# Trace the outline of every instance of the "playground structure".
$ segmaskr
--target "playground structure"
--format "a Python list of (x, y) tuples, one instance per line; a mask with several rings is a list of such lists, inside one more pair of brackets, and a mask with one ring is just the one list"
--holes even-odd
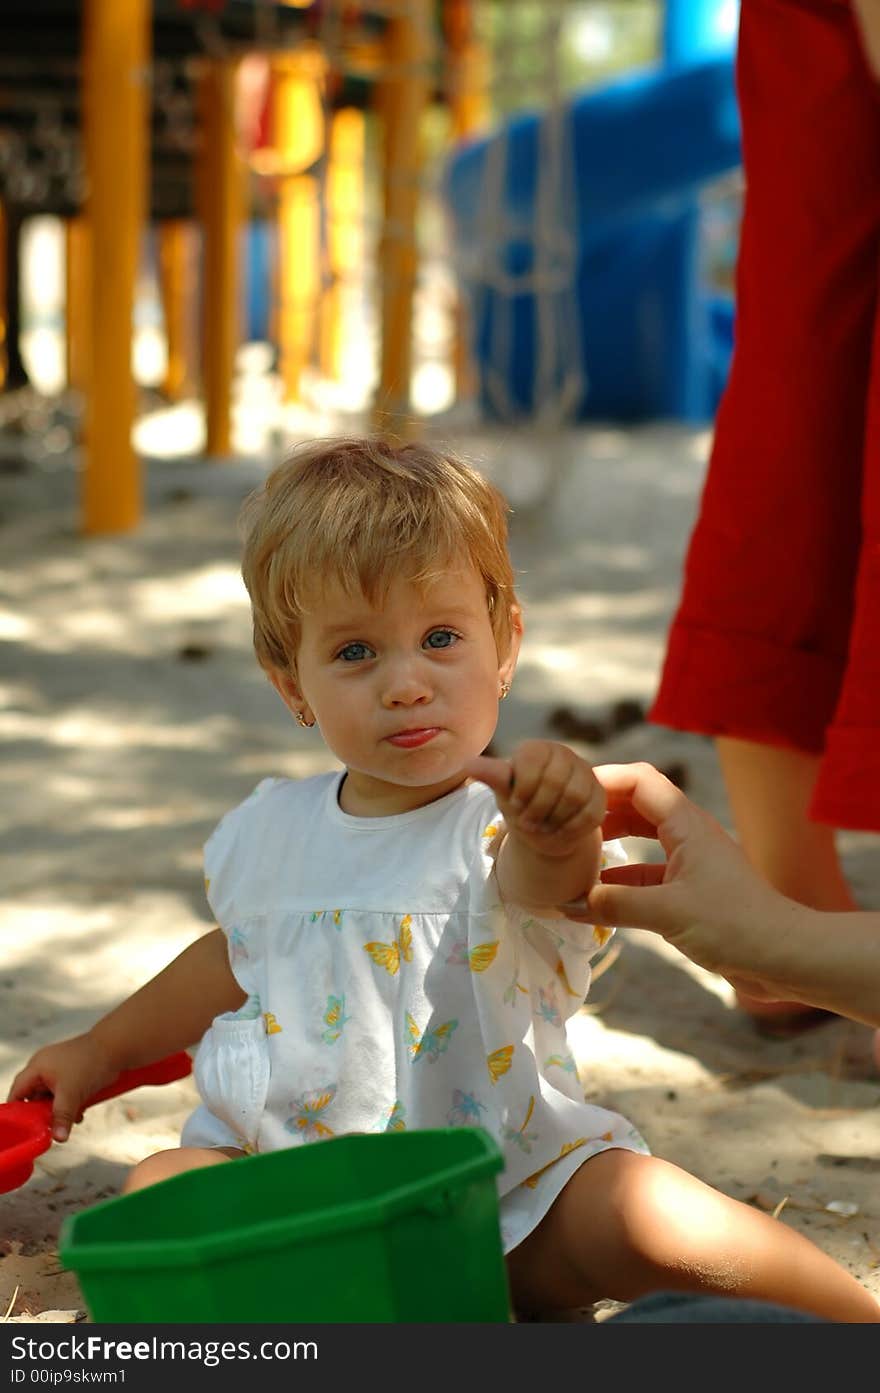
[[(0, 93), (0, 198), (5, 216), (6, 384), (23, 380), (16, 328), (17, 233), (25, 215), (48, 211), (66, 219), (66, 378), (86, 402), (82, 507), (85, 532), (114, 532), (136, 527), (141, 513), (141, 468), (130, 441), (138, 396), (130, 365), (133, 309), (145, 225), (154, 222), (168, 364), (161, 389), (169, 402), (199, 388), (204, 405), (208, 456), (230, 454), (235, 350), (246, 336), (273, 344), (285, 400), (303, 397), (311, 371), (345, 383), (345, 345), (376, 338), (372, 422), (401, 432), (417, 428), (410, 394), (419, 317), (431, 279), (433, 351), (445, 357), (459, 398), (474, 394), (487, 415), (506, 419), (709, 415), (725, 370), (731, 314), (699, 292), (700, 186), (737, 166), (738, 144), (731, 74), (731, 32), (717, 33), (722, 0), (464, 0), (129, 0), (36, 0), (30, 22), (0, 16), (3, 83)], [(654, 24), (653, 71), (600, 92), (563, 83), (560, 37), (567, 22), (599, 10), (649, 14)], [(520, 78), (524, 50), (540, 53), (531, 88)], [(440, 247), (441, 193), (452, 236)], [(657, 386), (657, 362), (668, 364), (670, 380)], [(516, 114), (525, 97), (536, 113)]]
[(489, 414), (507, 421), (539, 417), (557, 424), (587, 418), (638, 421), (662, 418), (699, 422), (712, 418), (725, 381), (732, 344), (733, 301), (706, 284), (700, 190), (740, 165), (739, 120), (733, 79), (732, 36), (720, 24), (723, 9), (716, 3), (669, 0), (664, 15), (661, 64), (521, 117), (454, 153), (446, 187), (455, 222), (460, 273), (470, 303), (470, 324), (482, 405)]

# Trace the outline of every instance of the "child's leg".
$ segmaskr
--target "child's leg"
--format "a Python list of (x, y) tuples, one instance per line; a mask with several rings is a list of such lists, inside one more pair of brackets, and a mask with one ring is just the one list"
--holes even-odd
[(721, 1194), (667, 1161), (615, 1149), (590, 1158), (575, 1173), (537, 1228), (507, 1258), (514, 1306), (525, 1311), (576, 1308), (606, 1298), (628, 1301), (657, 1290), (705, 1292), (776, 1302), (842, 1322), (880, 1322), (880, 1305), (853, 1277), (806, 1238), (763, 1213)]
[(189, 1170), (240, 1157), (246, 1153), (238, 1149), (222, 1147), (215, 1148), (193, 1147), (171, 1149), (153, 1154), (135, 1166), (129, 1173), (121, 1189), (121, 1194), (127, 1194)]
[[(820, 764), (819, 756), (723, 736), (717, 740), (717, 749), (738, 838), (751, 864), (780, 892), (812, 908), (827, 911), (845, 911), (857, 909), (838, 859), (835, 830), (809, 819), (808, 811)], [(766, 1003), (739, 994), (739, 1005), (754, 1017), (792, 1019), (811, 1010), (796, 1003)]]

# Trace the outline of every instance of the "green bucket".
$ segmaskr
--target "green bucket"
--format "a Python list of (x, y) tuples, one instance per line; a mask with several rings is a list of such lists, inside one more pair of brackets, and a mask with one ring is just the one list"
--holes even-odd
[(62, 1226), (59, 1251), (62, 1263), (77, 1274), (92, 1319), (101, 1322), (507, 1322), (511, 1316), (500, 1236), (495, 1176), (504, 1163), (493, 1138), (479, 1128), (445, 1129), (346, 1136), (193, 1170), (129, 1195), (108, 1200), (67, 1219)]

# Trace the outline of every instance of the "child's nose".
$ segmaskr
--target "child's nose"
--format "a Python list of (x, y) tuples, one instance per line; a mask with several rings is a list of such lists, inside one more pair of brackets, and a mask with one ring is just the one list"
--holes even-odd
[(431, 686), (416, 664), (401, 663), (395, 665), (388, 674), (383, 696), (384, 704), (389, 707), (414, 705), (426, 702), (431, 698)]

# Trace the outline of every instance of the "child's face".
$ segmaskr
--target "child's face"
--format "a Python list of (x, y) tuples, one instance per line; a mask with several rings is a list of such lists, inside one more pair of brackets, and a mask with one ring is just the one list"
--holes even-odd
[(333, 582), (322, 591), (311, 613), (303, 617), (296, 678), (274, 673), (272, 680), (288, 705), (316, 721), (328, 746), (350, 771), (341, 796), (345, 811), (381, 815), (421, 806), (458, 786), (465, 762), (484, 750), (496, 728), (500, 685), (511, 678), (519, 646), (521, 627), (517, 612), (511, 652), (499, 661), (483, 583), (476, 569), (469, 564), (422, 589), (409, 580), (395, 580), (379, 609)]

